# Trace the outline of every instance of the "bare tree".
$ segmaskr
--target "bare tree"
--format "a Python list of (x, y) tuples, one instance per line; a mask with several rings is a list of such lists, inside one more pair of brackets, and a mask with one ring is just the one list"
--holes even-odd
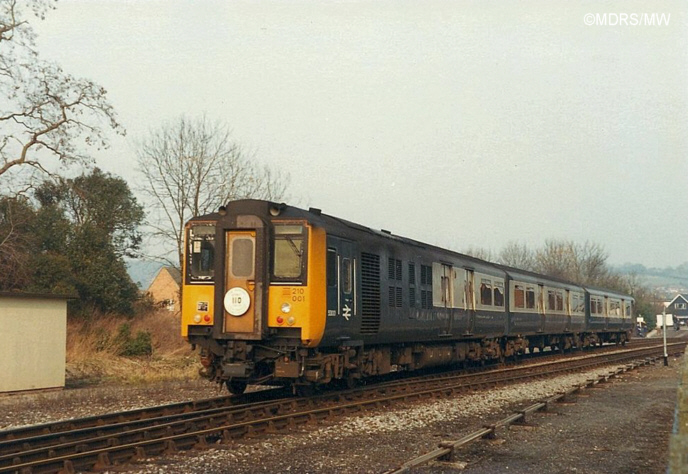
[(0, 196), (0, 290), (11, 290), (23, 287), (29, 281), (30, 267), (28, 263), (30, 258), (30, 244), (29, 239), (30, 233), (25, 230), (34, 216), (33, 210), (30, 206), (25, 196), (7, 197)]
[(461, 252), (464, 254), (476, 258), (486, 261), (494, 261), (494, 258), (490, 249), (479, 247), (471, 246)]
[(520, 269), (532, 271), (535, 267), (535, 261), (533, 252), (524, 244), (513, 241), (506, 244), (504, 248), (499, 252), (498, 263)]
[(215, 211), (221, 206), (232, 200), (251, 198), (279, 200), (284, 198), (289, 179), (287, 174), (276, 174), (268, 167), (259, 165), (252, 154), (245, 153), (237, 143), (233, 141), (227, 126), (219, 122), (211, 123), (204, 117), (195, 120), (182, 117), (173, 122), (165, 124), (151, 133), (138, 147), (137, 154), (139, 169), (144, 181), (141, 193), (147, 197), (153, 210), (148, 220), (154, 236), (175, 247), (176, 255), (173, 261), (167, 259), (169, 263), (181, 267), (184, 224), (191, 218)]
[(547, 240), (542, 248), (535, 252), (535, 270), (541, 273), (582, 284), (612, 288), (619, 288), (622, 284), (619, 275), (611, 271), (607, 263), (608, 254), (601, 245), (589, 242), (579, 244), (572, 241), (558, 240)]
[(9, 194), (11, 185), (21, 190), (35, 173), (49, 174), (55, 170), (55, 166), (90, 162), (90, 158), (82, 152), (81, 145), (99, 148), (108, 146), (102, 123), (120, 133), (125, 133), (116, 118), (114, 110), (106, 99), (106, 91), (94, 82), (67, 74), (57, 65), (41, 60), (35, 48), (35, 33), (26, 17), (33, 15), (41, 20), (47, 12), (55, 7), (55, 0), (0, 0), (0, 180), (2, 193)]

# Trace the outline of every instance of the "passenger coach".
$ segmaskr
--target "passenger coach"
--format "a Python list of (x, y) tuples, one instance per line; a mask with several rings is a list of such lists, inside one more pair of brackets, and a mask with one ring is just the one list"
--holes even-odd
[(230, 203), (217, 213), (192, 219), (186, 226), (186, 233), (182, 311), (182, 336), (200, 349), (203, 376), (226, 384), (233, 393), (243, 392), (247, 383), (290, 384), (297, 388), (342, 381), (351, 384), (364, 377), (431, 366), (502, 359), (536, 348), (560, 349), (583, 348), (608, 342), (625, 343), (633, 327), (633, 299), (623, 294), (584, 287), (537, 274), (486, 262), (322, 214), (318, 209), (305, 210), (265, 201), (245, 200)]

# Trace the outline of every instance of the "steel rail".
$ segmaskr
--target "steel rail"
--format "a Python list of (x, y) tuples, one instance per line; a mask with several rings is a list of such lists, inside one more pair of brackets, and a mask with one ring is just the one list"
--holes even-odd
[[(90, 447), (86, 442), (75, 443), (77, 452), (66, 453), (55, 447), (46, 450), (51, 457), (27, 461), (18, 453), (6, 458), (11, 464), (0, 467), (0, 473), (6, 469), (25, 472), (55, 472), (63, 470), (67, 472), (75, 468), (86, 469), (127, 461), (137, 456), (156, 454), (162, 450), (183, 449), (206, 442), (205, 436), (233, 438), (259, 432), (280, 430), (339, 414), (362, 410), (367, 407), (386, 405), (396, 400), (413, 400), (429, 396), (446, 395), (496, 384), (499, 380), (477, 381), (472, 384), (466, 384), (466, 380), (454, 380), (452, 384), (441, 383), (436, 387), (413, 392), (394, 393), (366, 400), (342, 404), (333, 407), (299, 410), (293, 413), (276, 415), (252, 420), (238, 421), (231, 417), (217, 416), (181, 421), (175, 424), (162, 424), (147, 430), (133, 430), (121, 439), (111, 436), (103, 436), (94, 440)], [(597, 360), (593, 357), (574, 360), (575, 368), (557, 368), (551, 363), (542, 364), (551, 369), (549, 374), (567, 372), (587, 367), (610, 364), (609, 360)], [(638, 357), (638, 351), (655, 351), (659, 348), (625, 350), (620, 354), (611, 354), (616, 360), (620, 356), (627, 358)], [(541, 377), (547, 375), (542, 373), (512, 375), (511, 382), (528, 377)], [(610, 354), (597, 356), (608, 359)], [(581, 362), (587, 363), (581, 367)]]
[[(283, 394), (281, 390), (267, 390), (260, 392), (256, 392), (240, 397), (226, 396), (188, 402), (183, 402), (88, 417), (17, 428), (0, 432), (0, 456), (14, 452), (29, 444), (34, 447), (48, 446), (59, 441), (67, 432), (71, 436), (80, 435), (84, 439), (88, 437), (88, 433), (113, 433), (125, 431), (130, 428), (152, 426), (174, 420), (189, 418), (204, 414), (219, 413), (228, 408), (234, 410), (236, 406), (248, 409), (266, 403), (272, 403), (270, 399), (255, 403), (250, 403), (250, 399)], [(380, 382), (373, 386), (372, 390), (382, 390), (389, 387), (400, 386), (408, 387), (412, 383), (446, 379), (458, 377), (474, 376), (475, 372), (468, 373), (464, 370), (398, 379), (390, 382)], [(332, 397), (350, 396), (352, 390), (318, 397), (324, 399)], [(496, 372), (501, 369), (497, 366), (480, 367), (481, 373)], [(527, 370), (536, 364), (508, 366), (512, 370)], [(276, 402), (290, 400), (294, 397), (275, 398)], [(611, 346), (604, 349), (619, 348), (616, 346)], [(546, 352), (545, 360), (551, 358)], [(561, 362), (560, 356), (553, 360)], [(576, 352), (574, 357), (581, 357)]]
[(228, 395), (198, 400), (187, 401), (111, 413), (55, 422), (27, 426), (5, 430), (0, 430), (0, 443), (7, 441), (69, 431), (91, 427), (98, 427), (109, 424), (148, 419), (152, 417), (160, 417), (228, 406), (234, 406), (246, 403), (252, 403), (253, 399), (264, 398), (276, 390), (265, 390), (250, 393), (240, 397)]
[[(0, 442), (0, 467), (10, 464), (10, 459), (16, 459), (16, 453), (21, 452), (24, 458), (32, 457), (37, 459), (48, 456), (44, 452), (48, 447), (53, 452), (72, 452), (83, 448), (83, 443), (76, 447), (77, 441), (90, 439), (93, 444), (99, 439), (108, 438), (118, 434), (139, 436), (136, 433), (159, 432), (163, 427), (177, 429), (182, 421), (205, 422), (209, 419), (227, 418), (231, 417), (235, 420), (256, 419), (268, 413), (277, 414), (311, 407), (316, 403), (339, 402), (342, 398), (355, 399), (377, 392), (382, 395), (402, 391), (407, 392), (417, 385), (452, 384), (462, 380), (470, 382), (468, 386), (483, 387), (501, 383), (505, 377), (512, 380), (518, 372), (529, 374), (544, 367), (566, 363), (567, 370), (575, 370), (576, 365), (585, 365), (588, 358), (599, 358), (602, 354), (595, 354), (572, 360), (565, 361), (561, 359), (553, 362), (545, 362), (506, 369), (495, 369), (477, 374), (457, 373), (426, 378), (409, 379), (377, 385), (363, 390), (354, 390), (308, 398), (288, 398), (265, 402), (207, 409), (194, 412), (185, 412), (146, 419), (144, 418), (127, 421), (75, 429), (67, 433), (63, 431), (48, 433), (27, 438), (10, 439)], [(66, 434), (70, 442), (66, 443)], [(86, 419), (90, 424), (92, 420)]]
[[(284, 393), (277, 389), (254, 392), (239, 397), (229, 395), (199, 400), (175, 403), (91, 416), (75, 419), (39, 424), (4, 430), (0, 430), (0, 446), (6, 441), (12, 441), (25, 438), (32, 438), (44, 435), (56, 434), (94, 427), (100, 427), (109, 425), (189, 413), (211, 409), (251, 404), (253, 400), (274, 394), (278, 396)], [(389, 382), (380, 382), (378, 386), (401, 383), (405, 380), (434, 378), (448, 376), (446, 372), (439, 375), (430, 375), (426, 374)], [(548, 352), (541, 353), (537, 352), (532, 360), (540, 358), (561, 357), (561, 355), (552, 355)], [(632, 339), (629, 345), (646, 344), (651, 340), (642, 340)], [(465, 368), (461, 371), (448, 373), (459, 373), (466, 375)], [(596, 350), (611, 348), (616, 346), (604, 346)], [(495, 370), (488, 366), (479, 369), (488, 370)], [(4, 451), (0, 448), (0, 455)]]

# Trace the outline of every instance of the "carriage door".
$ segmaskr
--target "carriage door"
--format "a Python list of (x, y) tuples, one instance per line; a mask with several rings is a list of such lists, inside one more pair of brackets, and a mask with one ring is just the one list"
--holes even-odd
[(605, 322), (604, 329), (608, 329), (609, 327), (609, 297), (605, 295), (604, 300), (604, 309), (603, 307), (604, 313), (604, 320)]
[(571, 310), (572, 310), (571, 305), (571, 297), (570, 290), (565, 290), (565, 294), (564, 309), (566, 313), (566, 321), (565, 331), (570, 332), (572, 325)]
[(433, 263), (433, 306), (437, 307), (444, 308), (447, 319), (447, 324), (440, 329), (440, 336), (450, 336), (452, 333), (452, 327), (454, 316), (454, 287), (456, 276), (453, 267), (449, 265), (437, 263)]
[(256, 297), (255, 293), (256, 279), (255, 259), (256, 231), (229, 231), (226, 238), (226, 253), (227, 257), (225, 281), (224, 314), (224, 333), (239, 333), (260, 335), (260, 320), (256, 321)]
[[(359, 313), (356, 304), (356, 294), (357, 262), (354, 256), (352, 243), (332, 237), (328, 237), (327, 260), (327, 318), (337, 318), (334, 322), (336, 326), (347, 325)], [(334, 321), (328, 319), (328, 324)]]
[(467, 319), (467, 323), (465, 335), (470, 335), (474, 333), (475, 321), (475, 303), (474, 280), (474, 271), (471, 269), (466, 269), (465, 299)]
[(540, 326), (537, 332), (544, 332), (546, 324), (545, 301), (545, 290), (543, 284), (538, 284), (538, 312), (540, 316)]

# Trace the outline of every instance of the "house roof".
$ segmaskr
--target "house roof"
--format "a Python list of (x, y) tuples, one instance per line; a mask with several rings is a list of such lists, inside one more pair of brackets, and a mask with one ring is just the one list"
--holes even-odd
[(678, 293), (667, 305), (668, 306), (670, 306), (675, 303), (677, 299), (681, 298), (686, 303), (688, 303), (688, 294), (682, 294)]
[(181, 275), (181, 271), (178, 269), (174, 267), (170, 266), (167, 266), (162, 268), (166, 269), (175, 282), (180, 285), (182, 280)]
[(181, 285), (182, 279), (180, 270), (174, 267), (170, 266), (163, 266), (156, 275), (151, 282), (149, 286), (149, 291), (151, 287), (160, 276), (164, 272), (168, 273), (173, 280), (178, 284), (176, 285)]

